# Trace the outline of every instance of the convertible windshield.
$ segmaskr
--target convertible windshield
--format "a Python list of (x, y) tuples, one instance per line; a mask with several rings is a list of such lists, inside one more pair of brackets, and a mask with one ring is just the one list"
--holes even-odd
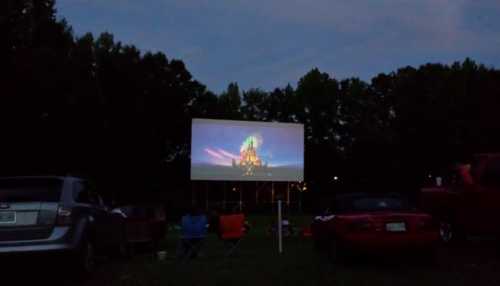
[(405, 199), (401, 197), (389, 196), (382, 196), (378, 197), (352, 197), (342, 198), (338, 199), (336, 204), (337, 212), (352, 212), (375, 211), (383, 211), (390, 210), (394, 211), (401, 210), (406, 210), (410, 209), (409, 202)]

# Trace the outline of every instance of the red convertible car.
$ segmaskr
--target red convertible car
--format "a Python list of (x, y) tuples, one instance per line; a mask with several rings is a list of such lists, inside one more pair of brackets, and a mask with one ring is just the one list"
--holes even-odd
[(112, 212), (120, 215), (126, 243), (124, 247), (127, 247), (122, 251), (127, 255), (133, 253), (135, 248), (140, 245), (149, 245), (156, 249), (161, 240), (164, 239), (167, 231), (167, 225), (165, 212), (163, 207), (159, 205), (128, 205), (114, 208)]
[(350, 253), (397, 252), (404, 250), (417, 250), (421, 253), (432, 254), (439, 240), (439, 225), (435, 223), (430, 215), (414, 210), (403, 196), (395, 194), (356, 194), (340, 195), (336, 197), (331, 210), (320, 216), (315, 217), (311, 227), (316, 246), (319, 250), (328, 252), (335, 260)]

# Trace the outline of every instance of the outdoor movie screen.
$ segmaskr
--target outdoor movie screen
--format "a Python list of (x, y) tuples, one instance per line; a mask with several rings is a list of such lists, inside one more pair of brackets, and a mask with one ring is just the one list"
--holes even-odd
[(302, 124), (221, 120), (193, 119), (192, 124), (191, 159), (191, 180), (249, 181), (303, 181), (304, 159), (304, 128)]

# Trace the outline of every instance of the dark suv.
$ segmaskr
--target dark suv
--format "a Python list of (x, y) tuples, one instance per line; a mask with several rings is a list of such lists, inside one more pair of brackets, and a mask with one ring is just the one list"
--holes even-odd
[(101, 251), (113, 249), (118, 249), (121, 242), (122, 233), (118, 228), (119, 224), (114, 223), (117, 218), (104, 204), (102, 200), (87, 181), (76, 177), (46, 177), (16, 177), (0, 179), (0, 254), (44, 253), (53, 252), (68, 254), (74, 259), (75, 266), (88, 273), (95, 267), (95, 254)]

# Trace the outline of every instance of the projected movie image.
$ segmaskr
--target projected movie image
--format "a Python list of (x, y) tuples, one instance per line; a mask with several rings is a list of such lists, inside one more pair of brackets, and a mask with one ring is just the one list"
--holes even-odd
[(191, 180), (198, 180), (261, 181), (303, 181), (304, 134), (303, 125), (298, 124), (254, 122), (219, 120), (193, 119), (192, 130), (191, 161)]

